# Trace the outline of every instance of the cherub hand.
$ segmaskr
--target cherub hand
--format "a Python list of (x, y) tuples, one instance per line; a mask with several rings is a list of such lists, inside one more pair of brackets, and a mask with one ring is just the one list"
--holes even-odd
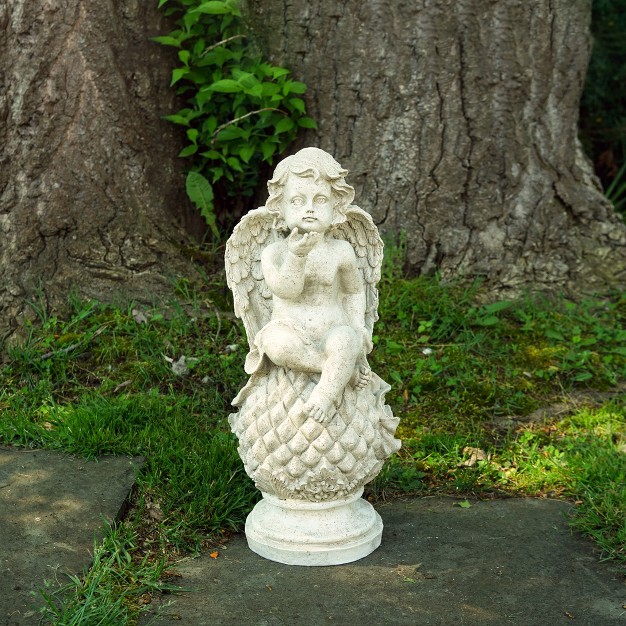
[(301, 257), (307, 256), (312, 249), (320, 242), (323, 236), (321, 233), (315, 232), (306, 233), (299, 237), (298, 228), (296, 227), (291, 232), (287, 240), (288, 246), (288, 250), (295, 255)]

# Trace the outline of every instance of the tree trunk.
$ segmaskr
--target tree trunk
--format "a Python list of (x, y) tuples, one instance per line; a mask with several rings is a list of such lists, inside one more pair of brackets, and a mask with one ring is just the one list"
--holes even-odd
[(41, 298), (52, 309), (64, 306), (72, 289), (87, 297), (108, 301), (119, 296), (149, 300), (171, 290), (171, 277), (194, 271), (180, 252), (187, 239), (171, 209), (180, 209), (187, 203), (177, 153), (181, 146), (173, 128), (160, 117), (176, 108), (168, 85), (173, 59), (170, 52), (149, 39), (168, 30), (154, 3), (137, 0), (86, 2), (67, 0), (61, 3), (44, 0), (6, 0), (0, 6), (0, 254), (0, 339), (12, 331), (26, 311), (25, 301)]
[(334, 155), (351, 173), (349, 180), (357, 189), (357, 203), (370, 212), (384, 233), (406, 232), (408, 264), (419, 273), (441, 272), (443, 276), (485, 276), (493, 291), (505, 296), (517, 294), (525, 287), (576, 292), (626, 284), (626, 228), (604, 196), (577, 139), (578, 106), (590, 51), (589, 21), (591, 0), (421, 0), (328, 2), (321, 0), (247, 0), (246, 11), (253, 37), (274, 62), (286, 65), (310, 87), (305, 97), (311, 115), (318, 121), (318, 129), (307, 134), (300, 144), (316, 145)]

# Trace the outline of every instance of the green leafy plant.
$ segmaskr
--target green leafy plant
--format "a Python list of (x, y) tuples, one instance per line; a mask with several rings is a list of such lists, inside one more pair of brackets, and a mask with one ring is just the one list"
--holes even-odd
[(179, 66), (173, 69), (171, 84), (185, 100), (186, 106), (165, 119), (186, 128), (188, 144), (178, 156), (193, 158), (186, 184), (187, 193), (201, 213), (216, 236), (215, 197), (237, 199), (230, 201), (236, 203), (252, 195), (257, 185), (259, 172), (264, 162), (271, 164), (275, 155), (283, 152), (295, 137), (299, 128), (315, 128), (315, 121), (306, 115), (305, 105), (300, 96), (307, 89), (303, 83), (293, 80), (288, 69), (274, 66), (264, 61), (249, 43), (241, 16), (238, 0), (159, 0), (159, 6), (168, 15), (176, 16), (177, 29), (164, 36), (156, 37), (155, 41), (178, 49)]

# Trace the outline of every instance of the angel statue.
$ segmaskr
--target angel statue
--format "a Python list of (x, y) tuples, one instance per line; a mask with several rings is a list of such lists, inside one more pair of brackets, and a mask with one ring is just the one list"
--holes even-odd
[[(268, 184), (269, 196), (266, 205), (243, 216), (226, 245), (226, 275), (234, 297), (235, 314), (243, 320), (250, 348), (244, 367), (251, 378), (232, 403), (240, 410), (228, 417), (246, 470), (265, 496), (247, 520), (246, 533), (251, 548), (266, 557), (283, 562), (326, 565), (362, 557), (378, 545), (383, 527), (373, 508), (367, 515), (370, 528), (356, 528), (357, 535), (340, 547), (318, 536), (311, 520), (335, 507), (335, 526), (350, 525), (354, 534), (356, 508), (372, 507), (360, 497), (363, 486), (378, 474), (386, 458), (401, 447), (394, 435), (398, 421), (383, 400), (389, 386), (371, 370), (366, 357), (373, 347), (372, 334), (377, 315), (378, 293), (383, 244), (370, 215), (352, 204), (355, 190), (344, 181), (347, 173), (328, 153), (316, 148), (306, 148), (280, 162)], [(309, 532), (288, 525), (298, 523), (303, 506), (308, 512)], [(285, 546), (295, 534), (308, 537), (302, 545)]]

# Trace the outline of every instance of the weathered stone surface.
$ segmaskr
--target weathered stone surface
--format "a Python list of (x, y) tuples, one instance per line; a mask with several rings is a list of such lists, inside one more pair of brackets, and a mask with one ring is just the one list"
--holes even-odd
[[(205, 555), (179, 564), (179, 585), (192, 591), (163, 597), (164, 603), (175, 601), (163, 609), (163, 617), (155, 624), (200, 626), (249, 624), (256, 626), (315, 624), (398, 626), (504, 625), (537, 626), (568, 623), (601, 626), (621, 624), (626, 617), (624, 574), (614, 563), (601, 563), (590, 542), (571, 532), (565, 518), (572, 507), (564, 502), (534, 499), (516, 499), (476, 502), (469, 508), (461, 508), (453, 498), (427, 498), (394, 502), (378, 508), (385, 525), (381, 548), (354, 564), (316, 568), (290, 567), (262, 559), (248, 550), (244, 536), (237, 536), (220, 549), (217, 559)], [(139, 623), (148, 625), (148, 616), (144, 616)]]
[(94, 541), (102, 527), (103, 519), (114, 521), (122, 512), (137, 472), (143, 462), (140, 458), (104, 457), (96, 461), (89, 461), (66, 454), (42, 450), (26, 451), (12, 448), (0, 447), (0, 626), (23, 626), (39, 624), (37, 609), (45, 603), (37, 591), (44, 588), (44, 580), (66, 582), (66, 574), (79, 574), (90, 564)]

